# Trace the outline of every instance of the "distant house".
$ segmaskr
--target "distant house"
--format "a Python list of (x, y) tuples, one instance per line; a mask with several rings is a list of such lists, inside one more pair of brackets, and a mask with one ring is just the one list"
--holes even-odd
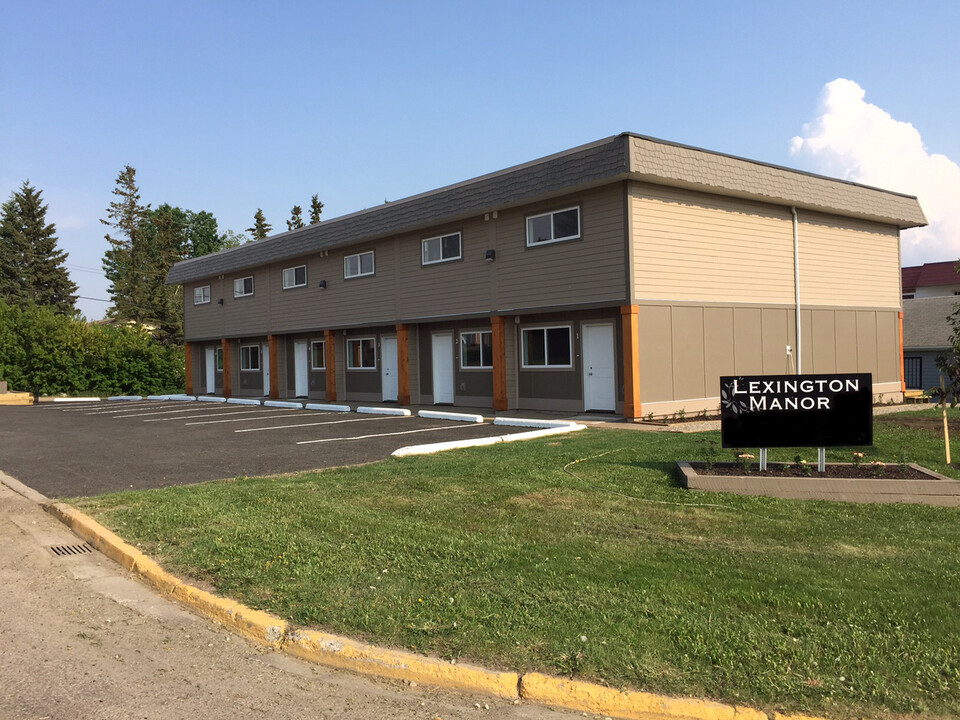
[(947, 320), (960, 300), (960, 276), (957, 271), (957, 261), (946, 261), (902, 268), (904, 372), (905, 385), (908, 390), (927, 390), (940, 384), (940, 375), (936, 363), (938, 357), (951, 349), (950, 335), (952, 330)]
[(629, 133), (625, 133), (507, 169), (174, 265), (166, 282), (184, 286), (187, 392), (368, 402), (619, 413), (628, 418), (718, 410), (720, 375), (872, 372), (874, 394), (888, 399), (902, 397), (900, 230), (927, 223), (915, 197)]

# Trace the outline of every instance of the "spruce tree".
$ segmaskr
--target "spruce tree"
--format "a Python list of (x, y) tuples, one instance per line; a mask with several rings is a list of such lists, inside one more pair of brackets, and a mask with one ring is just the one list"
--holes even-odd
[(291, 214), (291, 218), (287, 222), (288, 230), (290, 231), (305, 227), (302, 216), (302, 207), (296, 204), (292, 209)]
[(314, 194), (311, 199), (310, 220), (311, 225), (321, 222), (321, 215), (324, 204), (319, 199), (318, 194)]
[(149, 254), (144, 246), (141, 229), (144, 217), (149, 207), (141, 204), (139, 190), (136, 184), (136, 169), (127, 164), (118, 175), (113, 193), (117, 199), (110, 203), (107, 213), (107, 219), (100, 219), (103, 224), (115, 230), (115, 235), (106, 234), (105, 239), (110, 243), (102, 262), (105, 274), (111, 284), (108, 289), (113, 305), (108, 312), (109, 316), (141, 323), (145, 318), (145, 300), (144, 281), (149, 270)]
[(55, 225), (46, 221), (48, 206), (42, 203), (42, 193), (25, 181), (18, 191), (14, 191), (8, 201), (1, 206), (0, 231), (0, 297), (9, 303), (21, 306), (31, 303), (42, 306), (50, 306), (58, 313), (69, 314), (74, 313), (77, 287), (64, 266), (68, 254), (58, 248)]
[(260, 240), (266, 238), (272, 230), (272, 226), (267, 222), (263, 213), (259, 207), (254, 216), (254, 225), (244, 231), (251, 233), (254, 240)]

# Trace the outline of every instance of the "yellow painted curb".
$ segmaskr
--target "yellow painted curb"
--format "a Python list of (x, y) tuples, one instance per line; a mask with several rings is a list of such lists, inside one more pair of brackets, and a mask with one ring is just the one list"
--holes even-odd
[(748, 707), (734, 706), (703, 700), (667, 697), (643, 692), (622, 691), (590, 683), (557, 678), (537, 673), (527, 673), (520, 678), (520, 696), (525, 700), (603, 715), (609, 715), (632, 720), (662, 720), (667, 717), (679, 720), (768, 720), (766, 713)]
[[(766, 713), (752, 708), (689, 698), (675, 698), (636, 691), (622, 691), (590, 683), (531, 673), (520, 676), (511, 672), (498, 672), (467, 664), (455, 664), (401, 650), (386, 649), (327, 633), (295, 629), (282, 619), (188, 585), (161, 568), (159, 564), (83, 513), (65, 504), (48, 502), (41, 505), (91, 545), (125, 568), (138, 574), (161, 592), (249, 638), (306, 660), (367, 675), (418, 682), (447, 688), (487, 694), (509, 699), (521, 698), (536, 703), (633, 720), (768, 720)], [(823, 720), (815, 717), (774, 713), (774, 720)]]
[(233, 629), (240, 634), (261, 643), (277, 648), (282, 646), (288, 627), (287, 621), (188, 585), (165, 571), (153, 560), (86, 515), (67, 505), (56, 503), (45, 508), (71, 528), (75, 533), (123, 567), (138, 574), (158, 590), (200, 613)]
[(497, 672), (470, 665), (454, 664), (404, 651), (386, 649), (362, 643), (346, 638), (315, 631), (291, 630), (287, 635), (284, 651), (296, 656), (319, 664), (341, 668), (364, 674), (403, 680), (412, 680), (442, 687), (483, 693), (510, 699), (518, 698), (518, 674), (509, 672)]

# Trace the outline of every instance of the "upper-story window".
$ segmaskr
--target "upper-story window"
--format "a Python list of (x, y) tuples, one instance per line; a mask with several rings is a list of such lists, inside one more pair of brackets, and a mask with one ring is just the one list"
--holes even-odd
[(580, 238), (580, 207), (572, 207), (547, 213), (526, 217), (526, 245), (531, 246)]
[(194, 304), (197, 305), (210, 303), (211, 299), (211, 288), (209, 284), (205, 286), (197, 287), (194, 288)]
[(346, 279), (374, 274), (374, 251), (368, 251), (366, 252), (345, 256), (344, 261), (344, 277)]
[(300, 287), (305, 287), (307, 283), (307, 269), (306, 265), (293, 267), (284, 269), (282, 275), (282, 283), (283, 289), (288, 289)]
[(462, 255), (461, 233), (453, 233), (446, 235), (429, 238), (422, 240), (422, 264), (426, 265), (460, 259)]
[(252, 276), (241, 278), (234, 279), (234, 294), (235, 298), (253, 295), (254, 293), (254, 277)]

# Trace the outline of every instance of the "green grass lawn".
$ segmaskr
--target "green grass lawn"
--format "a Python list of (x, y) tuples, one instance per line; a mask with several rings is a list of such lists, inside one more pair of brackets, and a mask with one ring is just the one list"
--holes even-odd
[[(960, 510), (910, 505), (859, 505), (689, 493), (679, 487), (672, 468), (677, 459), (699, 459), (719, 433), (681, 434), (589, 429), (565, 436), (287, 477), (253, 478), (76, 500), (77, 505), (178, 573), (211, 583), (219, 592), (292, 621), (393, 646), (515, 670), (536, 670), (631, 688), (833, 716), (960, 715)], [(956, 477), (943, 463), (942, 443), (932, 431), (906, 428), (887, 420), (875, 422), (875, 446), (866, 459), (908, 459)], [(828, 452), (828, 461), (850, 461), (850, 449)], [(771, 460), (792, 460), (797, 450), (771, 451)], [(814, 462), (816, 450), (800, 451)]]

